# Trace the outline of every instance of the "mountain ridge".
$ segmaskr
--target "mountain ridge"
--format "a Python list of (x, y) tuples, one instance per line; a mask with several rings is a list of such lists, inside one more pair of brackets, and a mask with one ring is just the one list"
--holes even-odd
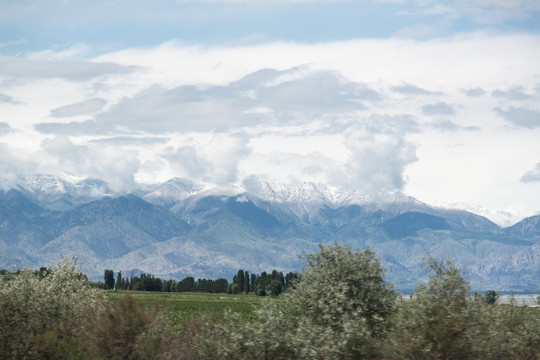
[[(84, 262), (83, 268), (92, 278), (100, 278), (105, 268), (124, 271), (144, 271), (164, 278), (189, 276), (206, 277), (231, 277), (240, 267), (254, 273), (273, 269), (298, 271), (302, 262), (297, 256), (316, 251), (319, 243), (327, 244), (336, 241), (358, 248), (369, 246), (381, 258), (389, 279), (401, 289), (412, 289), (424, 276), (424, 257), (431, 256), (450, 258), (469, 270), (474, 287), (535, 292), (540, 286), (540, 272), (536, 262), (540, 255), (540, 216), (527, 218), (511, 227), (502, 228), (484, 217), (462, 210), (433, 207), (407, 196), (399, 196), (381, 204), (359, 194), (312, 183), (296, 184), (288, 188), (283, 184), (261, 183), (260, 187), (211, 188), (188, 180), (175, 178), (164, 183), (138, 188), (135, 195), (113, 192), (107, 184), (95, 179), (79, 181), (73, 185), (48, 176), (23, 178), (33, 181), (33, 186), (23, 183), (0, 193), (0, 244), (4, 249), (0, 256), (0, 267), (47, 266), (62, 254), (81, 256)], [(70, 205), (60, 210), (57, 204)]]

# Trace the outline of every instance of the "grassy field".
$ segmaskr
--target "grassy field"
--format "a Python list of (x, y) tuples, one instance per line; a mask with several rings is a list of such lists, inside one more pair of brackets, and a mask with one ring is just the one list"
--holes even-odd
[[(228, 294), (188, 293), (175, 293), (153, 292), (129, 291), (131, 296), (140, 301), (146, 303), (152, 307), (155, 301), (159, 301), (160, 309), (165, 312), (167, 316), (174, 326), (180, 326), (182, 323), (202, 321), (208, 319), (219, 322), (225, 320), (225, 314), (227, 310), (237, 313), (242, 321), (251, 322), (258, 320), (255, 311), (266, 298), (253, 295), (239, 294), (234, 295)], [(106, 291), (105, 294), (107, 298), (113, 301), (123, 297), (128, 291)]]

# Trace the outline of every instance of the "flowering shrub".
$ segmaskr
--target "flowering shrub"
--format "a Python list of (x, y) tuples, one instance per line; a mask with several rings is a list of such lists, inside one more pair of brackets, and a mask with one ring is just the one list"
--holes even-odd
[(94, 306), (97, 300), (97, 291), (91, 287), (85, 276), (77, 270), (75, 259), (64, 258), (52, 269), (46, 274), (23, 268), (18, 274), (0, 277), (0, 358), (5, 359), (31, 359), (45, 357), (48, 352), (53, 352), (64, 346), (73, 347), (76, 340), (79, 335), (80, 326), (88, 310)]
[(258, 313), (261, 322), (253, 324), (243, 324), (233, 320), (228, 326), (214, 327), (207, 335), (208, 340), (204, 343), (202, 357), (209, 359), (213, 353), (223, 358), (240, 359), (347, 359), (376, 357), (378, 353), (378, 341), (385, 335), (394, 306), (396, 297), (391, 285), (385, 283), (382, 269), (379, 261), (369, 249), (356, 252), (349, 248), (334, 244), (327, 247), (320, 246), (320, 253), (307, 255), (307, 263), (299, 281), (275, 303), (271, 299)]

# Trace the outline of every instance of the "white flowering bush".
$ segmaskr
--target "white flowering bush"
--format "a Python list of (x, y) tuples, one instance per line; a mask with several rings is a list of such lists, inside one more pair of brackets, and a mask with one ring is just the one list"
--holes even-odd
[(226, 327), (214, 327), (207, 336), (210, 340), (203, 344), (201, 357), (210, 358), (212, 354), (231, 359), (342, 359), (373, 358), (378, 356), (378, 343), (385, 335), (395, 302), (395, 295), (391, 285), (384, 282), (384, 275), (379, 261), (369, 249), (356, 252), (349, 247), (334, 244), (328, 247), (320, 246), (320, 252), (306, 256), (307, 262), (299, 282), (289, 291), (276, 300), (271, 300), (257, 313), (261, 321), (250, 326), (234, 321)]
[(394, 320), (393, 328), (385, 345), (385, 358), (414, 359), (540, 359), (540, 309), (505, 304), (497, 305), (487, 304), (484, 298), (478, 297), (470, 298), (470, 285), (462, 276), (458, 267), (448, 261), (429, 259), (427, 269), (431, 271), (429, 283), (419, 287), (416, 293), (416, 299), (401, 302)]
[(70, 346), (74, 348), (78, 346), (75, 342), (85, 316), (95, 304), (97, 300), (97, 290), (91, 288), (85, 276), (78, 271), (76, 264), (76, 259), (63, 258), (57, 265), (48, 272), (38, 272), (28, 269), (23, 269), (17, 274), (13, 274), (0, 277), (0, 359), (25, 359), (46, 358), (48, 352), (56, 352), (61, 347)]

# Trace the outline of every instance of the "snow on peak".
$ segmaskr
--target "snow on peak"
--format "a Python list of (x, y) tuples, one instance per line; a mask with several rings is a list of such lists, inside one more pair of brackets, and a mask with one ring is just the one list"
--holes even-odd
[(67, 193), (68, 181), (59, 177), (51, 175), (41, 174), (22, 174), (17, 176), (18, 179), (17, 186), (20, 189), (32, 193), (46, 192), (47, 193)]
[(263, 199), (271, 202), (286, 203), (298, 202), (303, 203), (314, 203), (325, 204), (331, 206), (338, 206), (352, 204), (363, 204), (371, 202), (371, 199), (367, 196), (354, 191), (347, 190), (319, 183), (309, 182), (288, 183), (274, 182), (258, 182), (247, 189)]
[(98, 199), (107, 196), (114, 195), (114, 193), (104, 181), (96, 179), (86, 179), (76, 182), (75, 180), (47, 174), (20, 174), (18, 178), (16, 189), (21, 191), (30, 198), (34, 199), (42, 206), (46, 208), (57, 209), (65, 209), (77, 204), (83, 203)]
[(143, 197), (144, 200), (156, 204), (170, 206), (195, 194), (202, 189), (203, 186), (190, 180), (177, 178), (173, 178), (163, 183), (158, 185), (150, 192)]

